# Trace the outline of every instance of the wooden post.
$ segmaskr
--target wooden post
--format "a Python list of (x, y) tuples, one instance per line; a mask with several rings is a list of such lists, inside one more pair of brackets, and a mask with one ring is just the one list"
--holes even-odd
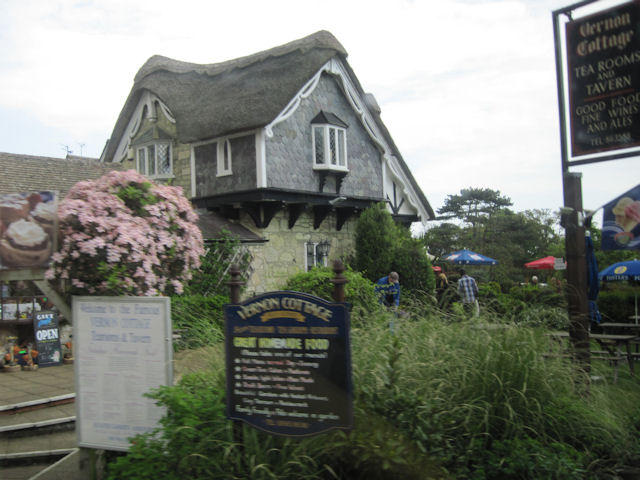
[(333, 264), (333, 270), (335, 274), (334, 278), (330, 280), (334, 285), (334, 292), (333, 296), (335, 302), (340, 303), (345, 303), (345, 298), (344, 285), (349, 282), (343, 274), (345, 269), (343, 263), (339, 260), (335, 260)]
[[(230, 298), (231, 304), (240, 304), (240, 289), (245, 283), (241, 278), (241, 272), (237, 264), (232, 264), (230, 269), (231, 279), (226, 283), (230, 288)], [(243, 431), (243, 427), (241, 421), (234, 420), (232, 426), (233, 441), (238, 444), (241, 452), (243, 451), (244, 438)]]
[(230, 286), (230, 299), (232, 304), (240, 304), (240, 289), (245, 283), (241, 278), (241, 272), (237, 264), (232, 264), (230, 270), (231, 280), (225, 283)]
[(566, 234), (565, 240), (567, 263), (567, 279), (568, 311), (570, 323), (569, 332), (577, 360), (580, 366), (586, 373), (590, 373), (590, 349), (588, 303), (587, 294), (587, 272), (585, 238), (585, 230), (582, 213), (582, 207), (581, 174), (576, 172), (565, 172), (563, 176), (564, 198), (565, 207), (562, 221)]

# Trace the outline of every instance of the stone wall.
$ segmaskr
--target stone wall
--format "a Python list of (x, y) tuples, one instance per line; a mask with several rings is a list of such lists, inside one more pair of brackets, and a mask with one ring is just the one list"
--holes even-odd
[[(249, 246), (253, 259), (253, 273), (247, 284), (244, 296), (249, 297), (257, 294), (280, 289), (291, 275), (305, 271), (305, 242), (319, 243), (328, 239), (331, 243), (328, 260), (330, 266), (335, 259), (340, 259), (346, 263), (355, 253), (355, 227), (356, 217), (352, 217), (345, 223), (340, 231), (336, 231), (336, 213), (330, 213), (317, 230), (313, 230), (313, 214), (310, 209), (301, 214), (293, 229), (288, 229), (288, 210), (279, 211), (266, 229), (254, 230), (268, 240), (267, 243)], [(240, 219), (245, 226), (249, 226), (252, 222), (244, 213)]]

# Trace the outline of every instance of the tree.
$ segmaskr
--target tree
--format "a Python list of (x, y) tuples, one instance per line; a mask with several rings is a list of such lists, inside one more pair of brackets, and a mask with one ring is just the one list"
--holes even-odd
[(443, 206), (437, 212), (444, 218), (456, 218), (466, 223), (471, 225), (472, 241), (471, 248), (477, 248), (480, 240), (480, 232), (479, 227), (485, 223), (495, 213), (512, 205), (510, 198), (501, 196), (500, 191), (484, 188), (469, 188), (461, 190), (459, 195), (448, 195)]
[(156, 184), (131, 169), (125, 172), (113, 171), (96, 180), (77, 183), (60, 204), (58, 213), (62, 245), (60, 251), (54, 254), (52, 264), (46, 275), (46, 279), (59, 279), (68, 281), (69, 294), (126, 295), (169, 295), (182, 292), (186, 281), (191, 278), (192, 270), (200, 266), (200, 258), (204, 253), (202, 236), (197, 224), (197, 215), (180, 188)]
[(355, 268), (371, 281), (375, 281), (383, 276), (388, 274), (391, 270), (396, 231), (394, 222), (386, 207), (386, 203), (379, 203), (363, 211), (356, 224), (356, 245)]
[(442, 223), (439, 225), (435, 225), (429, 228), (422, 234), (421, 239), (422, 244), (428, 249), (426, 250), (438, 260), (450, 252), (462, 249), (464, 245), (465, 230), (459, 226), (452, 223)]
[(423, 244), (420, 240), (412, 238), (409, 230), (403, 226), (395, 224), (384, 203), (379, 203), (365, 210), (358, 220), (356, 227), (356, 267), (365, 277), (374, 282), (393, 271), (398, 271), (403, 288), (432, 291), (435, 285), (434, 275)]

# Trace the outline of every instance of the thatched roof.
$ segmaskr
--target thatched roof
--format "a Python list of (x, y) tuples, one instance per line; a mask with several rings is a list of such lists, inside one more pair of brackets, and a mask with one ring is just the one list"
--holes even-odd
[(398, 150), (380, 116), (380, 110), (372, 95), (365, 93), (346, 59), (347, 52), (337, 39), (328, 31), (320, 31), (301, 39), (248, 56), (216, 64), (197, 64), (180, 61), (157, 55), (150, 58), (140, 69), (135, 77), (132, 89), (119, 116), (102, 158), (105, 162), (120, 161), (115, 156), (119, 144), (143, 94), (148, 91), (156, 95), (169, 108), (176, 121), (177, 141), (187, 143), (206, 140), (225, 135), (264, 127), (269, 124), (281, 113), (300, 90), (330, 59), (336, 57), (340, 60), (359, 94), (364, 98), (372, 116), (398, 161), (400, 166), (427, 213), (428, 218), (435, 218), (433, 211)]
[(127, 126), (128, 122), (145, 90), (151, 91), (163, 101), (176, 119), (178, 141), (187, 143), (265, 126), (275, 118), (302, 87), (329, 60), (337, 55), (346, 59), (346, 51), (333, 35), (326, 31), (320, 31), (312, 35), (253, 55), (215, 64), (197, 64), (179, 61), (157, 55), (150, 58), (137, 73), (133, 87), (120, 114), (103, 158), (108, 161), (113, 159), (118, 142)]
[(96, 179), (108, 172), (115, 169), (120, 169), (119, 165), (101, 163), (96, 159), (92, 158), (68, 155), (67, 158), (58, 158), (5, 153), (0, 152), (0, 194), (15, 193), (34, 191), (58, 191), (61, 198), (79, 181)]

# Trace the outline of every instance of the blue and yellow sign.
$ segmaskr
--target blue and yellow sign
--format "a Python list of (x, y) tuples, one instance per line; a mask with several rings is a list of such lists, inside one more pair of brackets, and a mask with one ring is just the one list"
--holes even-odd
[(237, 305), (225, 305), (227, 396), (227, 414), (230, 419), (239, 420), (269, 433), (287, 436), (310, 436), (334, 429), (350, 429), (353, 423), (351, 368), (349, 332), (349, 314), (346, 304), (330, 303), (318, 297), (298, 292), (280, 291), (264, 294)]

